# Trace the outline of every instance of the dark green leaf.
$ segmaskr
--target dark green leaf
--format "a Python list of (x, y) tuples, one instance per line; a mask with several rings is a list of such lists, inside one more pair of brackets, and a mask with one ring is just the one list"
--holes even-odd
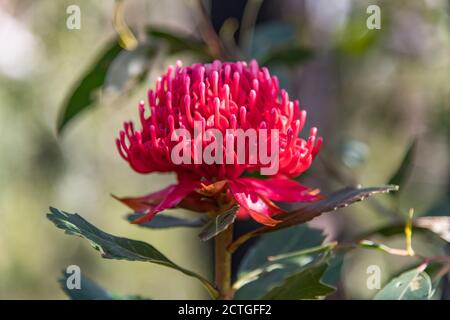
[(403, 159), (400, 164), (398, 168), (389, 180), (389, 184), (399, 185), (403, 185), (405, 182), (411, 171), (413, 162), (414, 155), (416, 148), (417, 144), (417, 140), (414, 140), (409, 147), (406, 152)]
[(246, 277), (242, 279), (238, 283), (234, 297), (235, 300), (256, 300), (260, 299), (275, 286), (283, 282), (286, 277), (301, 269), (297, 265), (293, 265), (286, 263), (281, 264), (271, 264), (270, 268), (262, 269), (258, 269), (254, 276), (250, 277)]
[(58, 280), (62, 289), (71, 300), (144, 300), (146, 299), (138, 295), (119, 295), (110, 293), (88, 278), (82, 275), (81, 274), (80, 285), (81, 283), (80, 289), (69, 289), (67, 285), (68, 275), (63, 271), (62, 277)]
[(239, 268), (238, 274), (239, 278), (234, 287), (236, 290), (235, 299), (259, 299), (274, 287), (279, 285), (288, 277), (298, 272), (320, 258), (326, 256), (330, 248), (329, 246), (321, 250), (316, 249), (323, 243), (324, 237), (320, 230), (310, 228), (305, 225), (299, 225), (290, 228), (261, 236), (261, 238), (249, 251), (244, 257)]
[(81, 112), (91, 107), (96, 100), (96, 92), (104, 83), (109, 66), (122, 50), (122, 49), (115, 38), (113, 41), (108, 43), (103, 53), (99, 56), (88, 70), (81, 78), (62, 108), (58, 123), (58, 131), (61, 132), (64, 127), (75, 117)]
[[(279, 256), (285, 254), (294, 252), (321, 245), (325, 238), (323, 235), (321, 230), (311, 228), (306, 225), (299, 225), (287, 229), (278, 231), (273, 233), (261, 236), (257, 243), (251, 248), (249, 250), (243, 258), (239, 268), (238, 274), (241, 276), (256, 269), (264, 266), (268, 264), (268, 257)], [(311, 262), (311, 257), (308, 255), (307, 259)]]
[(398, 190), (398, 186), (391, 185), (387, 186), (366, 188), (358, 188), (350, 187), (342, 189), (323, 199), (315, 202), (303, 204), (298, 208), (290, 212), (278, 215), (273, 218), (277, 219), (282, 221), (274, 227), (262, 227), (257, 229), (242, 236), (236, 240), (230, 245), (229, 250), (232, 252), (249, 239), (260, 234), (271, 232), (298, 224), (302, 224), (309, 221), (323, 213), (337, 210), (337, 209), (348, 206), (356, 202), (361, 201), (375, 194), (382, 193), (386, 193)]
[(221, 232), (225, 230), (235, 221), (236, 217), (236, 213), (239, 207), (238, 206), (234, 206), (222, 214), (210, 220), (202, 231), (199, 235), (199, 237), (202, 241), (206, 241), (211, 239)]
[(151, 37), (156, 39), (160, 39), (164, 41), (168, 44), (169, 48), (169, 54), (173, 54), (184, 51), (188, 51), (193, 53), (203, 58), (209, 58), (211, 57), (209, 53), (205, 44), (191, 37), (184, 35), (182, 35), (176, 32), (162, 29), (155, 27), (148, 27), (147, 32)]
[[(140, 227), (150, 228), (155, 229), (165, 228), (182, 227), (199, 227), (205, 225), (207, 219), (201, 218), (195, 218), (190, 219), (186, 218), (182, 218), (160, 213), (154, 217), (149, 221), (140, 224), (136, 224)], [(145, 214), (137, 213), (133, 213), (128, 215), (127, 216), (127, 220), (131, 222), (143, 216)]]
[(80, 281), (81, 286), (80, 289), (69, 289), (67, 285), (68, 275), (63, 271), (62, 277), (58, 280), (62, 289), (70, 299), (75, 300), (113, 300), (113, 296), (108, 292), (90, 279), (86, 277), (82, 276)]
[(338, 284), (338, 283), (341, 279), (341, 274), (342, 268), (344, 261), (344, 254), (340, 254), (336, 253), (329, 258), (329, 264), (328, 268), (322, 278), (322, 281), (326, 284), (332, 285), (334, 286)]
[(419, 300), (430, 299), (432, 295), (432, 286), (430, 278), (427, 273), (423, 272), (421, 268), (417, 268), (402, 274), (398, 277), (389, 282), (386, 286), (377, 293), (374, 298), (376, 300)]
[(326, 296), (334, 292), (336, 289), (323, 283), (321, 279), (327, 269), (328, 265), (327, 263), (321, 263), (305, 269), (287, 278), (282, 285), (276, 287), (269, 291), (262, 299), (265, 300), (288, 300), (311, 299), (318, 299)]
[(144, 242), (115, 236), (104, 232), (94, 226), (77, 214), (72, 214), (60, 211), (54, 208), (50, 208), (51, 213), (47, 215), (48, 219), (52, 221), (57, 227), (65, 231), (67, 234), (79, 236), (88, 240), (93, 247), (100, 252), (103, 258), (121, 260), (149, 262), (165, 266), (179, 271), (191, 277), (196, 278), (201, 281), (208, 291), (213, 297), (217, 297), (217, 291), (206, 279), (195, 273), (179, 266), (173, 262), (151, 245)]
[(295, 46), (288, 46), (280, 48), (275, 49), (268, 53), (261, 61), (261, 65), (282, 65), (290, 67), (297, 65), (312, 58), (313, 54), (312, 50), (307, 48), (294, 45)]
[(429, 216), (450, 216), (450, 198), (449, 198), (445, 200), (441, 202), (440, 202), (435, 205), (429, 210), (428, 211), (426, 215)]

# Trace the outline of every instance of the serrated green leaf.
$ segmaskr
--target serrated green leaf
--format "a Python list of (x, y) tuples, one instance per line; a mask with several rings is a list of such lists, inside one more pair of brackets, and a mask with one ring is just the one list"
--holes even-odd
[(422, 268), (417, 268), (404, 273), (390, 281), (390, 282), (375, 295), (374, 300), (427, 300), (431, 298), (432, 294), (432, 285), (431, 280), (427, 273), (423, 272)]
[(305, 223), (322, 214), (327, 212), (334, 211), (340, 208), (348, 206), (352, 204), (363, 200), (375, 194), (386, 193), (398, 190), (398, 186), (390, 185), (386, 186), (368, 188), (350, 187), (340, 190), (321, 200), (310, 203), (303, 204), (298, 208), (286, 213), (274, 216), (274, 218), (281, 221), (280, 223), (273, 227), (262, 227), (243, 235), (234, 241), (229, 247), (229, 251), (233, 252), (242, 244), (253, 237), (262, 234), (272, 232), (292, 226)]
[[(168, 215), (163, 213), (158, 213), (160, 214), (155, 215), (151, 220), (137, 225), (137, 226), (146, 228), (157, 229), (167, 228), (182, 227), (199, 227), (205, 225), (207, 219), (201, 218), (182, 218)], [(127, 220), (130, 222), (137, 220), (145, 214), (137, 213), (133, 213), (128, 215), (127, 216)]]
[(286, 278), (282, 285), (276, 287), (269, 291), (262, 299), (265, 300), (289, 300), (312, 299), (318, 299), (326, 296), (336, 291), (336, 289), (323, 283), (321, 280), (328, 267), (328, 263), (320, 263), (310, 267)]
[(102, 53), (85, 73), (81, 77), (71, 94), (62, 107), (58, 123), (58, 132), (61, 132), (66, 125), (81, 112), (93, 106), (93, 105), (96, 100), (96, 92), (104, 83), (108, 69), (112, 62), (119, 54), (123, 50), (118, 43), (116, 38), (114, 40), (108, 43)]
[(121, 237), (117, 237), (102, 231), (94, 226), (77, 214), (71, 214), (54, 208), (50, 208), (51, 213), (47, 214), (48, 219), (52, 221), (57, 227), (65, 231), (67, 234), (79, 236), (88, 240), (93, 247), (100, 252), (103, 258), (121, 260), (149, 262), (165, 266), (179, 271), (186, 275), (196, 278), (203, 284), (210, 294), (214, 297), (218, 296), (217, 291), (212, 284), (201, 276), (193, 272), (179, 266), (170, 260), (158, 250), (149, 244), (141, 241), (133, 240)]
[(417, 140), (414, 140), (408, 148), (399, 166), (395, 172), (391, 177), (389, 180), (388, 184), (401, 185), (403, 185), (411, 171), (412, 167), (412, 164), (415, 152), (417, 145)]
[(240, 207), (234, 205), (232, 208), (212, 219), (211, 219), (200, 233), (199, 236), (200, 240), (204, 241), (208, 241), (214, 237), (218, 234), (225, 230), (235, 221), (236, 217), (236, 213)]

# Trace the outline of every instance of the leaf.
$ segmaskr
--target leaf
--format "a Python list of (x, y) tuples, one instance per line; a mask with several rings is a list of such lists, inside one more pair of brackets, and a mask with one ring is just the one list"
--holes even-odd
[(239, 267), (238, 274), (239, 280), (232, 286), (236, 290), (235, 299), (259, 299), (268, 292), (275, 286), (279, 285), (288, 277), (298, 272), (307, 266), (312, 264), (321, 257), (326, 256), (331, 247), (317, 249), (322, 243), (325, 238), (320, 230), (310, 228), (305, 225), (298, 225), (287, 229), (264, 235), (260, 239), (247, 253), (244, 257)]
[(438, 203), (428, 210), (426, 215), (429, 216), (450, 216), (450, 194), (449, 197), (441, 202)]
[(312, 299), (318, 299), (334, 292), (336, 289), (323, 283), (321, 279), (327, 269), (328, 265), (327, 263), (320, 263), (299, 272), (287, 278), (282, 285), (276, 287), (269, 291), (262, 299), (265, 300), (289, 300)]
[(321, 279), (326, 284), (332, 285), (334, 286), (338, 284), (338, 283), (341, 279), (341, 273), (344, 261), (344, 254), (339, 254), (334, 252), (334, 254), (330, 257), (328, 261), (329, 265), (325, 273)]
[(68, 274), (65, 272), (63, 272), (61, 277), (58, 281), (62, 289), (71, 300), (149, 300), (137, 295), (119, 295), (110, 293), (88, 278), (82, 275), (80, 281), (80, 289), (69, 289), (67, 286)]
[(157, 51), (155, 47), (147, 43), (143, 43), (133, 51), (122, 50), (112, 63), (108, 69), (105, 81), (103, 87), (104, 91), (108, 93), (112, 92), (118, 94), (129, 91), (132, 88), (145, 80), (151, 68), (151, 64)]
[(236, 217), (236, 213), (239, 208), (238, 206), (234, 206), (227, 211), (211, 220), (210, 221), (201, 232), (198, 237), (203, 241), (207, 241), (211, 239), (221, 232), (225, 230), (235, 221)]
[[(205, 225), (206, 221), (204, 218), (197, 218), (193, 219), (183, 218), (172, 216), (165, 214), (160, 213), (156, 215), (150, 220), (136, 226), (147, 228), (156, 229), (166, 228), (183, 227), (199, 227)], [(126, 216), (127, 220), (131, 222), (136, 220), (145, 215), (140, 213), (133, 213)]]
[(427, 216), (425, 217), (419, 217), (413, 222), (416, 227), (425, 229), (429, 230), (437, 235), (444, 240), (450, 243), (450, 217), (444, 216)]
[(414, 140), (409, 147), (406, 152), (403, 159), (400, 164), (398, 168), (389, 180), (388, 184), (400, 185), (404, 184), (412, 169), (412, 164), (416, 148), (417, 148), (417, 140)]
[(149, 244), (144, 242), (115, 236), (104, 232), (94, 226), (77, 214), (72, 214), (64, 212), (54, 208), (50, 208), (51, 213), (47, 214), (48, 219), (52, 221), (57, 227), (65, 231), (67, 234), (79, 236), (88, 240), (93, 247), (100, 252), (103, 258), (121, 260), (149, 262), (165, 266), (179, 271), (186, 275), (196, 278), (201, 282), (213, 297), (217, 297), (217, 290), (205, 279), (201, 276), (193, 272), (179, 266), (170, 260), (158, 250)]
[(261, 65), (284, 65), (289, 67), (297, 65), (305, 61), (310, 59), (313, 55), (313, 51), (310, 49), (296, 45), (291, 45), (282, 48), (278, 48), (273, 50), (266, 55), (261, 61)]
[(312, 247), (321, 245), (325, 238), (321, 230), (311, 228), (306, 225), (299, 225), (262, 236), (255, 245), (250, 248), (243, 258), (238, 270), (238, 275), (241, 276), (256, 269), (267, 265), (269, 261), (268, 257), (280, 256), (281, 255), (300, 251)]
[(324, 199), (310, 203), (303, 204), (298, 208), (289, 212), (274, 216), (274, 218), (282, 221), (274, 227), (261, 227), (243, 235), (234, 241), (229, 247), (229, 251), (233, 252), (243, 243), (255, 236), (269, 232), (289, 227), (298, 224), (302, 224), (309, 221), (323, 213), (337, 210), (337, 209), (348, 206), (356, 202), (361, 201), (375, 194), (382, 193), (386, 193), (398, 190), (398, 186), (390, 185), (386, 186), (367, 188), (351, 187), (345, 188), (332, 194)]
[(122, 49), (115, 38), (113, 41), (109, 42), (101, 55), (99, 56), (88, 70), (81, 78), (69, 97), (62, 107), (58, 123), (58, 133), (62, 132), (63, 128), (80, 113), (91, 107), (96, 100), (96, 96), (95, 93), (104, 83), (108, 69), (113, 61), (119, 54), (122, 50)]
[(67, 284), (68, 276), (64, 271), (61, 278), (58, 281), (62, 289), (70, 299), (75, 300), (113, 300), (113, 296), (108, 292), (90, 279), (86, 277), (82, 276), (80, 282), (81, 285), (80, 289), (68, 289)]
[[(414, 219), (412, 222), (412, 228), (414, 233), (423, 233), (434, 234), (438, 236), (443, 240), (450, 243), (450, 217), (442, 216), (424, 216)], [(358, 240), (359, 239), (367, 238), (375, 234), (378, 234), (387, 237), (395, 236), (404, 233), (405, 222), (395, 222), (370, 231), (358, 236)]]
[(376, 300), (419, 300), (430, 299), (432, 295), (432, 287), (431, 280), (427, 273), (423, 272), (423, 266), (406, 272), (395, 278), (376, 294), (374, 298)]
[(338, 242), (331, 242), (322, 245), (309, 248), (284, 254), (279, 255), (275, 256), (270, 256), (269, 255), (268, 260), (272, 262), (281, 260), (295, 258), (303, 256), (330, 250), (336, 246)]
[(207, 47), (204, 43), (185, 35), (182, 35), (175, 32), (158, 28), (153, 26), (147, 28), (147, 34), (154, 38), (160, 39), (165, 41), (169, 46), (169, 54), (173, 54), (178, 53), (184, 51), (188, 51), (193, 53), (201, 57), (206, 58), (211, 58), (211, 56), (207, 50)]

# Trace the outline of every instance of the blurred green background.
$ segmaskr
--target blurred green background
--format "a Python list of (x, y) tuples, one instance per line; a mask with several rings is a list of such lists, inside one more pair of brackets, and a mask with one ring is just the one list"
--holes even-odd
[[(114, 140), (124, 120), (137, 119), (137, 102), (146, 97), (146, 91), (167, 65), (181, 59), (187, 64), (197, 59), (191, 52), (170, 54), (156, 42), (158, 53), (149, 63), (150, 71), (144, 80), (125, 92), (103, 92), (95, 108), (82, 113), (58, 135), (56, 128), (61, 107), (77, 81), (116, 34), (112, 24), (114, 1), (2, 0), (0, 7), (0, 299), (65, 299), (56, 280), (62, 271), (71, 264), (80, 266), (82, 273), (116, 293), (137, 293), (156, 299), (194, 299), (208, 297), (198, 282), (174, 271), (150, 264), (103, 260), (87, 243), (64, 235), (45, 218), (49, 205), (71, 212), (77, 212), (94, 224), (113, 234), (147, 241), (185, 267), (211, 278), (211, 246), (197, 240), (198, 230), (176, 229), (165, 231), (150, 231), (128, 224), (124, 219), (126, 209), (109, 195), (138, 195), (155, 191), (175, 180), (171, 175), (140, 175), (132, 171), (117, 153)], [(449, 215), (450, 138), (450, 2), (442, 0), (365, 1), (285, 0), (263, 2), (255, 26), (237, 40), (239, 32), (233, 37), (234, 28), (241, 19), (246, 1), (220, 1), (204, 2), (215, 28), (234, 57), (246, 59), (253, 57), (266, 61), (282, 83), (309, 113), (308, 124), (317, 126), (324, 139), (324, 149), (311, 170), (301, 181), (329, 192), (344, 186), (357, 183), (367, 186), (385, 184), (396, 170), (410, 144), (417, 139), (411, 172), (396, 201), (385, 197), (369, 204), (364, 203), (318, 219), (311, 225), (324, 229), (330, 239), (347, 239), (391, 220), (392, 216), (402, 218), (410, 207), (415, 207), (417, 215)], [(151, 25), (199, 38), (199, 13), (195, 0), (134, 0), (125, 2), (124, 19), (142, 43), (144, 27)], [(346, 256), (342, 273), (339, 298), (369, 298), (374, 294), (365, 287), (367, 265), (376, 263), (383, 267), (384, 282), (409, 263), (378, 253), (358, 250)], [(381, 30), (367, 30), (367, 6), (376, 3), (381, 9)], [(67, 7), (74, 4), (81, 8), (81, 30), (70, 30), (66, 27)], [(121, 81), (120, 60), (106, 79), (112, 87)], [(436, 248), (417, 237), (415, 244), (417, 248), (431, 254)], [(378, 207), (394, 203), (394, 212), (383, 213)], [(402, 237), (387, 240), (398, 246), (404, 245)], [(235, 41), (244, 45), (238, 51)], [(258, 8), (258, 0), (249, 3)]]

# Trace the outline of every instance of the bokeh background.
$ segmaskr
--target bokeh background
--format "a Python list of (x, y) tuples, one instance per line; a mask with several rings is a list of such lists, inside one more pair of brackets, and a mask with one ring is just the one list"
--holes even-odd
[[(116, 33), (112, 23), (115, 1), (0, 0), (0, 299), (65, 299), (57, 281), (63, 269), (72, 264), (80, 266), (82, 273), (112, 291), (125, 294), (137, 293), (156, 299), (189, 299), (206, 298), (205, 292), (197, 282), (174, 271), (150, 264), (103, 260), (86, 242), (62, 234), (45, 218), (49, 205), (71, 212), (77, 212), (94, 224), (113, 234), (148, 241), (174, 261), (211, 278), (211, 245), (197, 240), (197, 229), (173, 229), (166, 231), (149, 231), (129, 224), (123, 219), (127, 209), (109, 195), (138, 195), (155, 191), (175, 180), (171, 175), (139, 175), (131, 170), (118, 154), (114, 142), (123, 121), (137, 118), (137, 105), (162, 70), (179, 58), (188, 64), (196, 59), (192, 54), (183, 52), (169, 55), (162, 49), (147, 67), (151, 68), (145, 80), (125, 92), (115, 90), (122, 82), (124, 60), (119, 60), (106, 79), (111, 89), (103, 91), (98, 103), (75, 119), (58, 136), (57, 121), (61, 108), (77, 81)], [(317, 219), (311, 225), (324, 229), (329, 239), (347, 239), (395, 219), (403, 219), (410, 207), (416, 208), (416, 215), (450, 215), (450, 145), (450, 2), (443, 0), (358, 1), (354, 0), (248, 0), (214, 0), (204, 2), (213, 26), (236, 57), (262, 59), (275, 49), (293, 45), (296, 50), (272, 63), (271, 71), (279, 76), (281, 82), (309, 113), (308, 123), (318, 127), (325, 142), (323, 151), (308, 174), (300, 179), (303, 183), (319, 187), (326, 193), (347, 185), (360, 184), (367, 186), (385, 184), (397, 169), (412, 142), (417, 141), (411, 171), (395, 201), (384, 196)], [(195, 0), (134, 0), (124, 2), (124, 19), (141, 42), (143, 29), (150, 24), (200, 39), (199, 22), (202, 18)], [(365, 287), (367, 266), (376, 263), (382, 267), (383, 282), (408, 264), (408, 260), (390, 257), (378, 252), (356, 250), (345, 257), (337, 298), (360, 299), (372, 297), (374, 293)], [(81, 30), (70, 30), (66, 27), (67, 7), (75, 4), (81, 8)], [(381, 30), (367, 30), (367, 6), (375, 4), (381, 8)], [(415, 248), (431, 254), (438, 249), (416, 236)], [(244, 13), (248, 22), (254, 17), (257, 25), (240, 33), (239, 27)], [(403, 237), (380, 239), (394, 246), (404, 246)]]

